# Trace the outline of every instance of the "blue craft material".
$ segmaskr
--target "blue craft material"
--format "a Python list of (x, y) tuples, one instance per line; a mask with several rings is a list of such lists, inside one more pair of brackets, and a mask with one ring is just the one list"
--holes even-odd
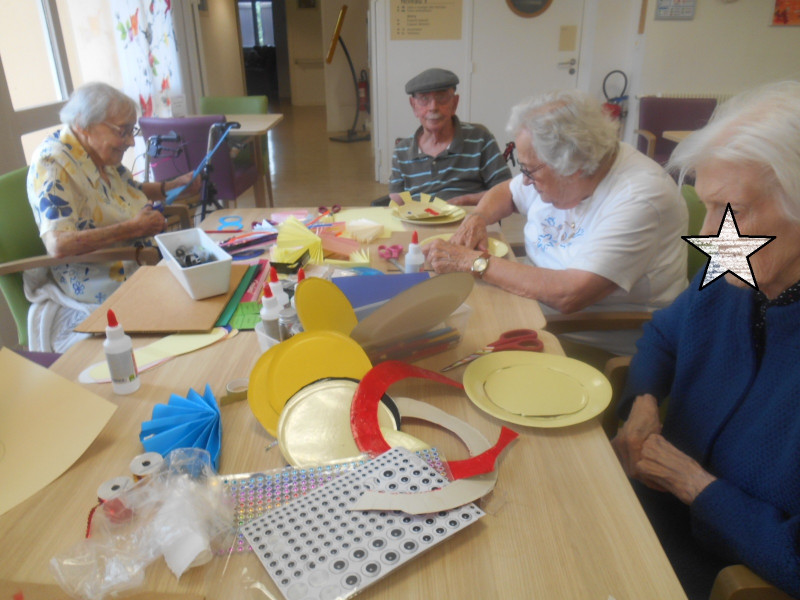
[(151, 420), (142, 423), (139, 438), (147, 452), (156, 452), (166, 457), (173, 449), (189, 447), (205, 449), (209, 452), (214, 468), (218, 470), (218, 466), (222, 432), (219, 407), (209, 385), (207, 385), (202, 396), (191, 388), (185, 398), (173, 393), (167, 405), (159, 404), (154, 406)]
[(409, 288), (429, 278), (429, 274), (425, 272), (419, 273), (404, 273), (372, 277), (351, 276), (347, 277), (335, 277), (331, 279), (342, 291), (350, 302), (354, 309), (365, 306), (383, 302), (392, 298)]

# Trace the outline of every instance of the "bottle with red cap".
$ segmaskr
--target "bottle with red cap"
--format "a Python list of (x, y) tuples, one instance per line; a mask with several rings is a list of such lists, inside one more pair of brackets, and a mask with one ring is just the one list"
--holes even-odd
[(117, 320), (115, 313), (109, 309), (107, 315), (106, 339), (103, 345), (109, 369), (114, 393), (120, 395), (130, 394), (138, 390), (140, 385), (131, 339), (125, 332)]
[(297, 274), (297, 280), (294, 286), (293, 290), (293, 294), (290, 301), (290, 306), (296, 309), (296, 297), (297, 291), (299, 284), (306, 278), (305, 272), (303, 267), (299, 267)]
[(278, 277), (277, 271), (274, 266), (270, 266), (270, 279), (268, 284), (280, 307), (285, 307), (289, 305), (290, 300), (288, 295), (285, 291), (281, 282)]
[(425, 258), (421, 248), (418, 242), (418, 234), (416, 230), (412, 233), (412, 240), (408, 247), (405, 259), (404, 270), (405, 273), (416, 273), (422, 271), (424, 266)]

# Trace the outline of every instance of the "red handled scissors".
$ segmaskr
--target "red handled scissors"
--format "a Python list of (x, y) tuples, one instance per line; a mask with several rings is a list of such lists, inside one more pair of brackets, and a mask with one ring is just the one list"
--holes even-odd
[(402, 245), (396, 244), (387, 246), (382, 244), (378, 246), (378, 253), (380, 257), (386, 260), (403, 272), (403, 268), (396, 259), (399, 257), (403, 250)]
[(511, 350), (539, 352), (543, 350), (543, 343), (535, 330), (529, 329), (517, 329), (504, 332), (496, 341), (489, 344), (483, 348), (441, 369), (441, 372), (445, 372), (466, 364), (486, 354), (497, 351)]
[(324, 206), (319, 206), (318, 209), (319, 215), (308, 223), (306, 226), (309, 227), (323, 218), (329, 215), (337, 213), (341, 211), (341, 205), (335, 204), (328, 208)]

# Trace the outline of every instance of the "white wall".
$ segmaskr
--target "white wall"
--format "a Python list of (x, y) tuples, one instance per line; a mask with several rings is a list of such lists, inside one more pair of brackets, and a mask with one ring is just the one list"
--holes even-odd
[(202, 45), (206, 79), (206, 96), (237, 96), (246, 95), (244, 71), (238, 23), (238, 8), (236, 3), (229, 0), (207, 0), (207, 10), (199, 12), (203, 41)]
[(324, 53), (327, 49), (323, 50), (321, 8), (322, 0), (313, 9), (299, 8), (297, 2), (292, 1), (286, 2), (286, 16), (287, 20), (291, 97), (293, 105), (307, 106), (312, 105), (325, 105), (325, 85), (323, 71)]
[(645, 33), (646, 42), (642, 72), (642, 91), (646, 93), (667, 92), (739, 92), (770, 81), (789, 78), (800, 79), (800, 30), (796, 27), (770, 27), (774, 2), (770, 0), (745, 0), (729, 3), (714, 1), (698, 2), (694, 21), (656, 21), (650, 12)]
[[(327, 124), (327, 131), (346, 131), (352, 126), (356, 110), (356, 98), (350, 70), (346, 57), (341, 47), (337, 47), (332, 62), (324, 65), (324, 72)], [(367, 18), (368, 0), (348, 0), (346, 15), (340, 36), (344, 41), (351, 58), (358, 79), (362, 70), (369, 72), (367, 34)], [(323, 49), (326, 57), (341, 6), (339, 2), (322, 2), (322, 39)], [(369, 120), (368, 113), (359, 112), (358, 129)]]

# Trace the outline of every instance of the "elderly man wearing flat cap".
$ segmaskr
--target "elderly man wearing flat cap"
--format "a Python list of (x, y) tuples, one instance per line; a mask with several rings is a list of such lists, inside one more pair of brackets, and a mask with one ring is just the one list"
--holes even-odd
[(410, 96), (410, 104), (421, 125), (414, 135), (398, 142), (394, 151), (389, 189), (390, 197), (401, 204), (399, 194), (406, 190), (415, 197), (424, 192), (457, 205), (475, 205), (489, 188), (512, 177), (493, 135), (482, 125), (461, 122), (455, 115), (459, 99), (455, 92), (459, 79), (453, 72), (443, 69), (433, 68), (424, 71), (407, 82), (405, 90)]

